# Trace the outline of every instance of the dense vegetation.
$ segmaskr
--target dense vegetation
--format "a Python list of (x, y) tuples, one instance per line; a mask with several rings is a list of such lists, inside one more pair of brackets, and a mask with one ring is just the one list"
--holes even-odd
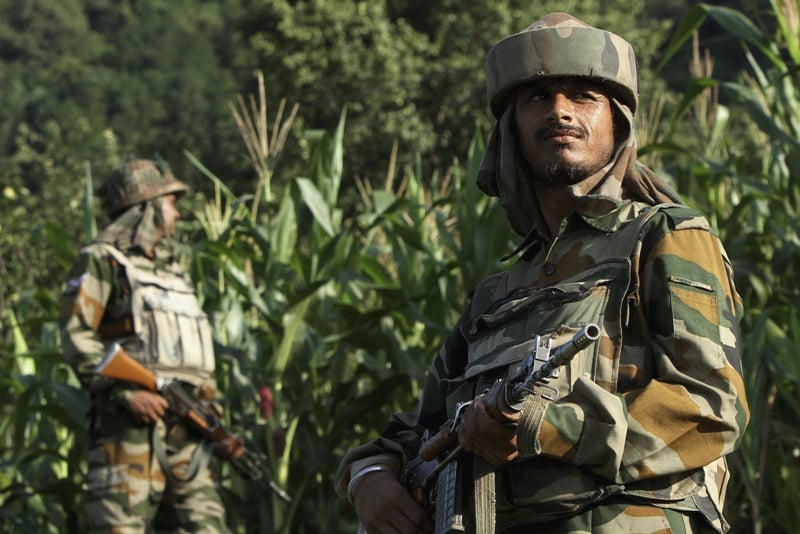
[[(94, 204), (91, 188), (124, 156), (160, 153), (196, 191), (183, 201), (182, 249), (214, 325), (227, 424), (267, 456), (273, 478), (296, 498), (289, 508), (265, 491), (255, 491), (222, 464), (221, 475), (232, 527), (239, 532), (354, 532), (353, 512), (334, 495), (331, 480), (344, 450), (377, 434), (391, 410), (413, 410), (423, 374), (443, 336), (461, 311), (465, 294), (483, 276), (505, 266), (498, 260), (514, 246), (504, 215), (473, 186), (474, 175), (489, 122), (483, 97), (482, 57), (493, 41), (532, 22), (527, 1), (422, 1), (154, 0), (147, 2), (96, 0), (0, 0), (0, 79), (4, 81), (0, 127), (0, 366), (0, 526), (3, 531), (83, 532), (81, 485), (85, 471), (85, 398), (59, 352), (57, 326), (60, 285), (78, 248), (105, 220)], [(796, 355), (800, 291), (793, 281), (800, 261), (796, 225), (800, 192), (800, 105), (795, 87), (800, 83), (800, 2), (773, 0), (746, 12), (675, 1), (647, 7), (644, 1), (547, 2), (538, 2), (537, 14), (563, 9), (629, 37), (639, 53), (643, 72), (643, 108), (638, 122), (642, 158), (665, 176), (717, 226), (734, 262), (747, 313), (742, 326), (748, 393), (754, 419), (740, 450), (733, 457), (727, 512), (736, 532), (787, 531), (800, 521), (800, 360)]]

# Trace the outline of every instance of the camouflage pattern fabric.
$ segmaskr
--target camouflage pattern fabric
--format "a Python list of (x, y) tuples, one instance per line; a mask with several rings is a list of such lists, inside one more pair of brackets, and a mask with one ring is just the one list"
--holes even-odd
[(487, 99), (496, 118), (501, 116), (511, 93), (522, 84), (545, 77), (582, 77), (594, 79), (613, 88), (625, 105), (635, 114), (638, 102), (639, 90), (638, 69), (633, 48), (625, 39), (611, 32), (592, 27), (567, 13), (553, 13), (540, 19), (521, 32), (503, 39), (492, 48), (486, 58)]
[(174, 254), (172, 241), (168, 238), (159, 238), (160, 214), (159, 216), (161, 197), (132, 206), (125, 210), (114, 220), (104, 228), (95, 241), (109, 244), (122, 251), (137, 249), (151, 256), (156, 255), (160, 262), (168, 264), (172, 262)]
[[(93, 371), (105, 354), (110, 340), (133, 335), (134, 320), (131, 316), (131, 289), (123, 268), (103, 247), (108, 245), (93, 244), (85, 247), (73, 266), (62, 298), (61, 315), (62, 346), (65, 356), (85, 385), (97, 379)], [(152, 260), (144, 255), (139, 247), (132, 247), (126, 250), (128, 259), (156, 273), (161, 272), (170, 276), (183, 276), (183, 270), (177, 263), (170, 261), (171, 257), (167, 253)], [(148, 360), (144, 359), (140, 362), (147, 364)]]
[[(478, 187), (489, 196), (498, 197), (515, 232), (524, 238), (536, 227), (542, 227), (538, 209), (530, 209), (538, 203), (532, 188), (530, 177), (520, 166), (513, 120), (513, 106), (507, 105), (516, 88), (542, 78), (565, 76), (588, 77), (609, 87), (616, 117), (616, 154), (605, 167), (569, 189), (575, 198), (592, 199), (592, 209), (599, 214), (613, 209), (622, 198), (653, 204), (682, 201), (672, 188), (652, 171), (637, 161), (637, 146), (634, 129), (635, 100), (631, 98), (638, 90), (635, 59), (629, 45), (617, 36), (591, 27), (567, 14), (557, 13), (543, 17), (524, 31), (500, 42), (487, 55), (486, 70), (489, 99), (497, 120), (491, 132), (480, 166), (477, 181)], [(594, 48), (599, 40), (606, 44), (598, 56)], [(617, 65), (618, 74), (608, 65)], [(572, 62), (565, 62), (566, 57), (575, 57)], [(595, 59), (601, 63), (591, 67)], [(574, 66), (585, 61), (586, 65)]]
[(642, 203), (622, 203), (620, 208), (599, 218), (573, 214), (551, 246), (533, 245), (510, 271), (488, 278), (477, 289), (467, 312), (449, 337), (430, 371), (416, 420), (395, 416), (381, 439), (349, 452), (339, 471), (339, 491), (347, 482), (350, 463), (388, 452), (400, 454), (404, 462), (416, 455), (421, 427), (434, 430), (453, 415), (456, 403), (477, 396), (512, 364), (528, 354), (535, 334), (553, 337), (553, 347), (565, 342), (583, 324), (596, 321), (602, 328), (601, 341), (578, 356), (553, 385), (560, 389), (562, 398), (545, 406), (538, 420), (528, 419), (527, 404), (518, 431), (519, 452), (525, 457), (497, 469), (497, 522), (500, 529), (520, 524), (551, 522), (557, 530), (610, 496), (627, 497), (631, 503), (676, 511), (721, 533), (728, 527), (721, 513), (728, 474), (723, 457), (737, 446), (749, 419), (741, 372), (737, 325), (742, 309), (725, 252), (703, 217), (685, 206), (664, 206), (652, 214), (638, 237), (640, 216), (651, 209)]
[[(498, 470), (498, 488), (516, 487), (515, 495), (498, 490), (498, 523), (516, 524), (571, 514), (617, 493), (661, 507), (697, 511), (721, 532), (727, 526), (721, 514), (728, 473), (723, 458), (737, 446), (749, 418), (742, 377), (737, 324), (742, 312), (725, 251), (700, 214), (681, 206), (661, 207), (645, 225), (640, 243), (629, 260), (622, 252), (639, 238), (630, 231), (650, 208), (640, 204), (623, 205), (620, 209), (598, 219), (575, 215), (551, 247), (535, 247), (508, 272), (487, 281), (475, 293), (469, 320), (460, 329), (462, 350), (446, 357), (451, 362), (434, 370), (445, 390), (446, 405), (485, 389), (497, 364), (510, 363), (530, 352), (530, 333), (549, 334), (557, 347), (585, 322), (598, 322), (602, 331), (600, 343), (577, 359), (552, 383), (563, 396), (552, 404), (532, 396), (525, 405), (517, 434), (520, 454), (531, 458)], [(462, 375), (451, 376), (456, 364), (464, 368)]]
[[(488, 93), (496, 121), (477, 177), (478, 186), (488, 195), (498, 197), (515, 232), (524, 237), (519, 259), (509, 270), (487, 278), (476, 287), (466, 311), (441, 348), (428, 374), (417, 414), (394, 414), (380, 438), (348, 452), (336, 476), (336, 489), (343, 497), (354, 468), (378, 462), (391, 467), (416, 457), (424, 430), (437, 431), (455, 412), (456, 403), (474, 398), (531, 352), (536, 334), (548, 337), (556, 348), (590, 321), (601, 326), (601, 340), (579, 353), (551, 384), (560, 394), (555, 401), (537, 393), (525, 401), (517, 431), (518, 459), (476, 477), (480, 489), (491, 476), (494, 491), (476, 493), (474, 523), (485, 526), (481, 502), (489, 494), (498, 532), (726, 532), (730, 527), (722, 515), (728, 475), (725, 457), (739, 445), (750, 418), (744, 389), (738, 325), (743, 312), (729, 260), (718, 237), (701, 214), (683, 205), (677, 194), (653, 172), (638, 162), (633, 119), (634, 61), (627, 44), (566, 14), (551, 14), (510, 39), (487, 57)], [(613, 111), (616, 118), (616, 152), (604, 168), (568, 189), (582, 208), (562, 221), (552, 239), (530, 182), (535, 179), (519, 164), (512, 107), (506, 105), (513, 88), (539, 76), (580, 76), (611, 81)], [(599, 60), (594, 71), (576, 71)]]
[(188, 185), (176, 179), (166, 162), (141, 159), (133, 159), (121, 165), (114, 169), (109, 179), (100, 187), (99, 192), (104, 199), (107, 211), (112, 216), (116, 216), (128, 207), (172, 193), (181, 194), (189, 190)]
[[(136, 424), (122, 407), (111, 405), (97, 411), (90, 438), (89, 469), (85, 485), (87, 514), (91, 533), (123, 534), (143, 533), (154, 527), (159, 532), (204, 533), (213, 534), (229, 532), (225, 522), (225, 513), (211, 470), (207, 467), (201, 470), (188, 482), (170, 483), (151, 447), (154, 439), (163, 440), (165, 430), (162, 421), (157, 426)], [(184, 474), (198, 448), (204, 446), (200, 439), (190, 435), (183, 444), (169, 450), (168, 463), (173, 475), (180, 479)]]
[(698, 534), (715, 532), (715, 530), (705, 525), (693, 514), (679, 511), (623, 502), (617, 502), (612, 498), (601, 506), (593, 508), (562, 521), (515, 527), (504, 530), (502, 534), (529, 534), (533, 531), (537, 534), (617, 534), (630, 532), (645, 533)]
[(91, 254), (81, 254), (76, 261), (69, 276), (62, 298), (60, 317), (62, 337), (62, 348), (67, 362), (71, 365), (82, 384), (88, 388), (95, 379), (94, 369), (103, 358), (106, 349), (105, 344), (98, 331), (104, 318), (124, 323), (127, 317), (129, 325), (126, 330), (132, 333), (132, 320), (128, 317), (131, 311), (123, 305), (127, 298), (128, 289), (122, 282), (118, 270), (114, 267), (110, 258), (97, 257)]
[[(195, 477), (185, 482), (168, 481), (154, 453), (155, 440), (163, 440), (163, 426), (141, 425), (133, 420), (125, 405), (136, 386), (95, 376), (93, 370), (109, 349), (109, 340), (133, 335), (130, 288), (118, 262), (99, 245), (85, 248), (73, 267), (62, 299), (61, 318), (62, 346), (65, 357), (92, 398), (89, 468), (86, 484), (88, 517), (93, 532), (124, 533), (146, 531), (145, 527), (162, 524), (168, 532), (227, 532), (224, 509), (208, 464), (203, 465)], [(126, 250), (128, 259), (140, 265), (149, 265), (151, 271), (181, 275), (182, 271), (177, 264), (147, 258), (139, 247), (131, 246)], [(180, 476), (201, 442), (199, 438), (191, 436), (169, 457), (171, 468)], [(118, 225), (116, 235), (129, 235), (124, 225)]]

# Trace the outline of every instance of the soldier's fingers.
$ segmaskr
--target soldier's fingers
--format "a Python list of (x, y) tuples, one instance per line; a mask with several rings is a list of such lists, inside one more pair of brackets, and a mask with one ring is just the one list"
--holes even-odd
[(469, 428), (469, 424), (465, 422), (462, 422), (462, 425), (459, 427), (457, 436), (460, 446), (465, 450), (469, 452), (475, 452), (472, 442), (472, 433)]

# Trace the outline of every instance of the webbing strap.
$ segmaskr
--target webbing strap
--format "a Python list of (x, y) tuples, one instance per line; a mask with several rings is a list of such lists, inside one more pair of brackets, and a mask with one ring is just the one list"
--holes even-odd
[(171, 469), (164, 444), (164, 440), (166, 433), (166, 429), (161, 420), (152, 433), (152, 446), (162, 470), (170, 483), (185, 483), (190, 481), (197, 475), (199, 471), (207, 466), (213, 453), (213, 446), (207, 441), (198, 444), (193, 453), (185, 473), (183, 477), (178, 477)]
[(483, 534), (494, 534), (495, 530), (496, 500), (495, 479), (495, 473), (494, 468), (488, 461), (475, 454), (474, 466), (475, 510), (475, 532)]

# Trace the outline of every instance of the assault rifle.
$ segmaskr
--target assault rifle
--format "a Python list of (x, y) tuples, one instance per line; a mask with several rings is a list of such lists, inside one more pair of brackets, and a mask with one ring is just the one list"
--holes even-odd
[(224, 427), (218, 414), (213, 411), (185, 388), (180, 380), (166, 380), (151, 371), (120, 349), (102, 360), (94, 370), (97, 374), (108, 378), (135, 383), (152, 392), (158, 393), (167, 399), (170, 411), (190, 427), (200, 432), (203, 437), (212, 444), (215, 454), (230, 463), (238, 473), (247, 479), (257, 483), (267, 483), (270, 489), (281, 499), (288, 504), (292, 502), (291, 497), (269, 477), (263, 462), (265, 457), (247, 448), (243, 439), (233, 434)]
[[(475, 399), (458, 404), (453, 418), (446, 422), (433, 437), (424, 436), (418, 457), (408, 463), (404, 468), (401, 479), (407, 490), (423, 500), (426, 511), (434, 513), (435, 534), (452, 534), (465, 531), (461, 493), (463, 485), (459, 479), (461, 474), (457, 459), (462, 447), (458, 444), (458, 430), (464, 412)], [(547, 385), (551, 378), (557, 377), (559, 368), (568, 364), (582, 350), (600, 338), (600, 327), (590, 322), (580, 330), (566, 343), (551, 351), (552, 338), (543, 339), (537, 335), (534, 341), (534, 347), (528, 357), (515, 367), (508, 377), (496, 381), (491, 388), (482, 394), (488, 413), (497, 416), (503, 413), (510, 414), (521, 411), (526, 398), (534, 391), (534, 386), (542, 387), (544, 396), (553, 401), (560, 395), (557, 389)]]

